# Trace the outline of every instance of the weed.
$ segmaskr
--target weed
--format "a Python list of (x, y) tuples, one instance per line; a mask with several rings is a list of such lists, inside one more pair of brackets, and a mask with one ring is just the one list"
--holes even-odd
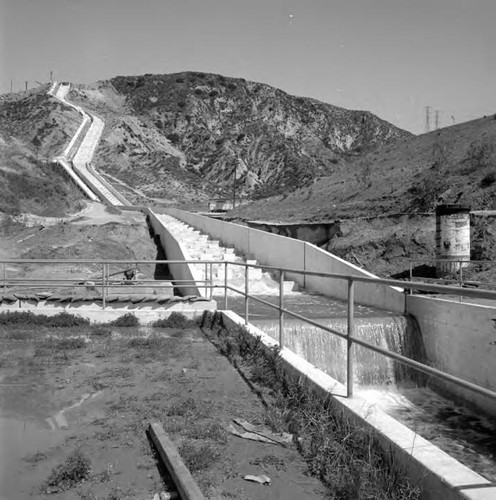
[(89, 478), (91, 469), (91, 463), (89, 458), (88, 458), (78, 449), (68, 456), (65, 462), (54, 468), (51, 473), (43, 488), (44, 493), (47, 493), (59, 491), (64, 491), (73, 487)]
[(139, 321), (137, 317), (132, 313), (127, 313), (115, 320), (109, 323), (109, 325), (113, 326), (122, 327), (134, 327), (139, 325)]
[(206, 470), (212, 466), (216, 462), (220, 460), (221, 455), (217, 447), (209, 444), (205, 444), (200, 446), (190, 442), (187, 442), (180, 447), (178, 451), (188, 469), (192, 472), (197, 472)]
[(187, 318), (187, 317), (180, 313), (176, 312), (172, 312), (167, 318), (157, 320), (151, 324), (153, 327), (170, 328), (189, 328), (197, 326), (196, 322)]
[(197, 401), (192, 398), (187, 398), (175, 403), (169, 408), (168, 415), (171, 416), (184, 416), (188, 414), (192, 414), (198, 407)]

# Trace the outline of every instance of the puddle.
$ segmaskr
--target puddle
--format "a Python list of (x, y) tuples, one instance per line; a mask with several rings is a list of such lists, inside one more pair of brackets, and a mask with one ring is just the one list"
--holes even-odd
[(0, 499), (28, 498), (32, 492), (23, 490), (23, 485), (27, 459), (43, 459), (48, 449), (62, 442), (67, 435), (64, 431), (56, 430), (51, 430), (46, 422), (34, 420), (24, 420), (0, 417)]

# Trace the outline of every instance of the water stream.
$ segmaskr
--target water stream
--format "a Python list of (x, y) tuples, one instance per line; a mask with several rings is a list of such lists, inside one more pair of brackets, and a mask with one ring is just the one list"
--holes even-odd
[[(353, 348), (354, 368), (353, 380), (356, 394), (372, 403), (430, 441), (465, 465), (491, 481), (496, 481), (496, 423), (465, 406), (456, 403), (442, 396), (429, 387), (429, 377), (419, 373), (381, 355), (355, 344)], [(396, 315), (362, 306), (355, 306), (355, 337), (418, 361), (426, 362), (421, 333), (414, 319)], [(303, 322), (285, 317), (283, 344), (343, 384), (346, 379), (346, 340)], [(285, 299), (285, 307), (343, 333), (347, 331), (346, 302), (309, 294), (299, 294)], [(273, 338), (279, 340), (278, 314), (276, 310), (251, 300), (249, 320)], [(229, 299), (228, 307), (242, 316), (244, 312), (244, 298)], [(261, 297), (277, 305), (277, 297)]]

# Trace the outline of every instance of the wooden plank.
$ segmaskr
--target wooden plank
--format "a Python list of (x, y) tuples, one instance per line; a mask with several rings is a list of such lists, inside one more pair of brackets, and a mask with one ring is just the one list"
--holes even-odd
[(179, 493), (181, 500), (206, 500), (201, 492), (181, 458), (176, 448), (165, 432), (161, 423), (150, 423), (149, 430), (150, 436), (159, 454)]

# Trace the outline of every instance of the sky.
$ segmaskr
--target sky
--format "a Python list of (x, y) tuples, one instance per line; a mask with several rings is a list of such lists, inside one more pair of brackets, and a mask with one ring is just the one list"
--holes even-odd
[(215, 73), (266, 83), (294, 95), (310, 97), (345, 108), (367, 110), (400, 127), (415, 133), (425, 132), (426, 106), (431, 106), (431, 130), (434, 126), (435, 111), (439, 110), (439, 125), (445, 126), (496, 113), (496, 0), (0, 0), (0, 93), (9, 92), (12, 79), (14, 91), (49, 80), (51, 70), (55, 80), (88, 83), (121, 75), (199, 71)]

